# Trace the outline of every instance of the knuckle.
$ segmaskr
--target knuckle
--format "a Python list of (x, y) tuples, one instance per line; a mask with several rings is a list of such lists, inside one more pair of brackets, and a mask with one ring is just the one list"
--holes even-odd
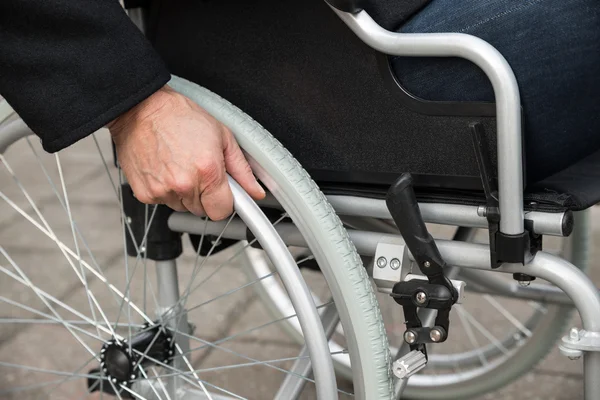
[(198, 172), (200, 176), (200, 180), (203, 182), (205, 187), (212, 186), (220, 181), (223, 172), (221, 167), (219, 163), (213, 160), (205, 160), (197, 165)]
[(154, 204), (158, 203), (163, 199), (166, 197), (168, 191), (164, 188), (164, 186), (156, 184), (150, 184), (147, 190), (147, 195), (150, 201), (149, 205), (150, 204)]
[(175, 176), (170, 183), (171, 190), (180, 195), (189, 194), (187, 193), (193, 192), (194, 188), (194, 182), (189, 176), (182, 174)]

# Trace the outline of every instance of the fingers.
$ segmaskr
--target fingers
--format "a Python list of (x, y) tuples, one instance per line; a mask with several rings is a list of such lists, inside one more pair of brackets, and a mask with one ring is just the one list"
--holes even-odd
[(201, 195), (200, 199), (207, 216), (213, 220), (222, 220), (229, 216), (233, 211), (233, 196), (230, 188), (222, 161), (213, 160), (212, 162), (207, 160), (200, 169), (200, 175)]
[(226, 169), (230, 174), (244, 189), (250, 196), (256, 200), (263, 199), (265, 196), (265, 192), (254, 176), (250, 167), (240, 148), (232, 134), (227, 127), (223, 127), (224, 131), (224, 156)]

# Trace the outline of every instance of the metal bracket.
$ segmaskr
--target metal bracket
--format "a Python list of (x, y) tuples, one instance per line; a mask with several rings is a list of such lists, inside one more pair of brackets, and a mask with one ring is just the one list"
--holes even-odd
[(589, 351), (600, 352), (600, 332), (592, 332), (584, 330), (579, 330), (574, 327), (568, 332), (570, 333), (562, 338), (562, 343), (558, 346), (562, 354), (574, 360), (580, 358), (583, 354), (584, 351)]

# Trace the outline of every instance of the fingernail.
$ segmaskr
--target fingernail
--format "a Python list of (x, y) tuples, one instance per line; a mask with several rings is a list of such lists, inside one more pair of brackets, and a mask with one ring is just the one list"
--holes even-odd
[(256, 181), (256, 185), (258, 190), (261, 195), (266, 195), (266, 193), (262, 186), (257, 182)]

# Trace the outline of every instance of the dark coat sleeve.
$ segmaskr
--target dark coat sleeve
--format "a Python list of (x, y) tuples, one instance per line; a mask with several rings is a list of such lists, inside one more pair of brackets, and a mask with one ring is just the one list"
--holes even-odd
[(55, 152), (92, 133), (149, 96), (165, 84), (170, 76), (164, 64), (143, 35), (129, 19), (117, 0), (0, 0), (0, 93), (40, 138), (46, 151)]

